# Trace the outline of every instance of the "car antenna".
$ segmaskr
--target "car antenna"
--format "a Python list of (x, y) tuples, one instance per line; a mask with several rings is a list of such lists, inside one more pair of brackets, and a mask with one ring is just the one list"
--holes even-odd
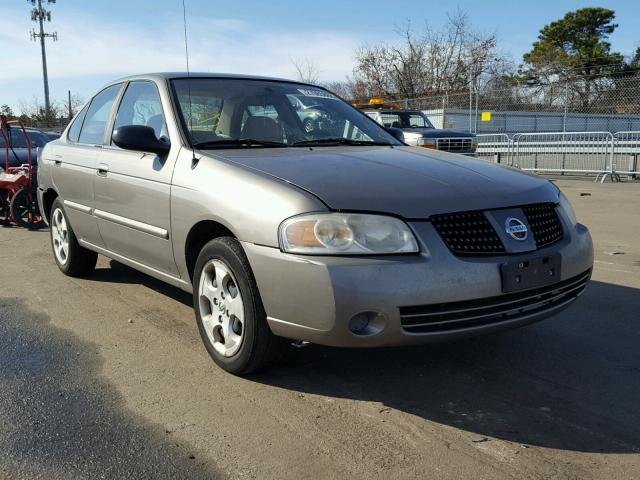
[[(189, 120), (187, 126), (188, 131), (192, 125), (192, 110), (191, 89), (190, 74), (189, 57), (188, 42), (187, 27), (186, 4), (186, 0), (182, 0), (183, 14), (184, 38), (185, 52), (186, 62), (187, 78), (189, 109)], [(199, 159), (196, 159), (195, 151), (192, 147), (192, 169), (196, 167), (198, 163)]]

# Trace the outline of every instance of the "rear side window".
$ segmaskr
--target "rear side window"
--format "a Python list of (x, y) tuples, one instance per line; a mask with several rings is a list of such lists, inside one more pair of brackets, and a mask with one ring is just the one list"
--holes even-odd
[(134, 81), (129, 84), (120, 104), (113, 129), (128, 125), (140, 125), (149, 126), (154, 129), (157, 138), (167, 135), (166, 130), (165, 120), (158, 91), (154, 83), (147, 81)]
[(102, 144), (105, 132), (106, 125), (109, 120), (114, 102), (122, 85), (118, 84), (106, 88), (94, 97), (87, 111), (85, 119), (82, 126), (79, 138), (79, 143), (92, 144)]
[(72, 142), (78, 142), (79, 137), (82, 125), (84, 119), (89, 106), (89, 104), (87, 104), (74, 119), (68, 131), (67, 138)]

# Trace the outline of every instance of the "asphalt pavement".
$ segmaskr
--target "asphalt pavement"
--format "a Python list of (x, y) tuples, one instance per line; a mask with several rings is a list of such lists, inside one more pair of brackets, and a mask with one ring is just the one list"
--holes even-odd
[(0, 227), (0, 479), (230, 478), (291, 479), (316, 478), (633, 479), (640, 475), (640, 183), (596, 184), (586, 181), (557, 179), (595, 239), (596, 260), (592, 283), (575, 305), (554, 318), (521, 329), (450, 344), (379, 350), (336, 349), (317, 346), (291, 350), (272, 370), (245, 379), (222, 373), (210, 360), (199, 340), (189, 295), (101, 256), (96, 272), (87, 279), (71, 279), (58, 272), (51, 255), (48, 233)]

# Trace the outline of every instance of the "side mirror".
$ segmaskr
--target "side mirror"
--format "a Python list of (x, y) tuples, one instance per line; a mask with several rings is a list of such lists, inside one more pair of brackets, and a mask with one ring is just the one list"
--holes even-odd
[(399, 128), (393, 127), (388, 127), (384, 129), (398, 140), (404, 143), (405, 143), (404, 135), (403, 131)]
[(164, 155), (170, 151), (170, 144), (168, 140), (160, 139), (156, 137), (154, 129), (148, 126), (140, 125), (127, 125), (118, 128), (113, 131), (112, 137), (114, 144), (123, 149), (147, 152), (151, 152), (160, 155)]

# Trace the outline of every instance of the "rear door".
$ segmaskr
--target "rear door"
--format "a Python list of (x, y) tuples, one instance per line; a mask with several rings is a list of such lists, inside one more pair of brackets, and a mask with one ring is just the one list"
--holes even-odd
[(102, 150), (98, 163), (99, 174), (95, 180), (95, 211), (100, 233), (108, 250), (165, 273), (176, 274), (177, 270), (173, 255), (172, 243), (170, 239), (170, 182), (179, 142), (174, 142), (175, 146), (166, 156), (161, 157), (152, 153), (120, 149), (109, 140), (113, 130), (126, 125), (145, 125), (153, 128), (158, 138), (170, 139), (166, 127), (164, 110), (157, 86), (154, 82), (139, 80), (128, 84), (120, 102), (107, 143)]
[(103, 146), (106, 127), (111, 118), (114, 104), (122, 87), (121, 83), (106, 88), (96, 95), (74, 120), (67, 133), (67, 138), (52, 149), (48, 161), (53, 161), (52, 174), (53, 184), (64, 202), (66, 213), (77, 237), (94, 245), (103, 246), (96, 220), (92, 214), (95, 206), (93, 186), (99, 156)]

